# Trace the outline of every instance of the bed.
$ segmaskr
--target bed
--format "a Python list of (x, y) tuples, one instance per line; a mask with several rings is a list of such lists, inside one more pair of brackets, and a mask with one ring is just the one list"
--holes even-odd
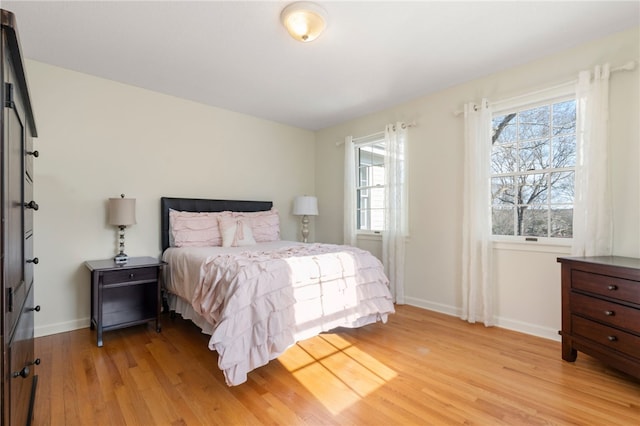
[(215, 200), (161, 197), (161, 238), (164, 261), (168, 263), (164, 270), (164, 288), (169, 309), (194, 323), (205, 333), (211, 336), (208, 347), (218, 353), (218, 365), (230, 387), (246, 382), (248, 372), (268, 363), (297, 342), (340, 327), (360, 327), (380, 321), (386, 322), (389, 314), (395, 313), (387, 279), (380, 261), (368, 252), (355, 247), (327, 244), (282, 241), (279, 236), (279, 214), (268, 201)]

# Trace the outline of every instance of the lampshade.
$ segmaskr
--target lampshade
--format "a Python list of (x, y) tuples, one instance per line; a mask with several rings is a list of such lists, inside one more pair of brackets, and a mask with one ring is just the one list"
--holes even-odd
[(109, 198), (108, 209), (108, 222), (110, 225), (121, 226), (127, 226), (136, 224), (135, 209), (135, 204), (136, 200), (132, 198), (125, 198), (123, 193), (120, 198)]
[(281, 21), (284, 26), (292, 37), (297, 40), (303, 42), (309, 42), (314, 40), (323, 32), (326, 26), (326, 19), (327, 15), (325, 10), (316, 4), (309, 2), (302, 1), (293, 3), (284, 8), (281, 13)]
[(298, 196), (294, 199), (293, 214), (296, 215), (318, 215), (317, 198), (313, 196)]

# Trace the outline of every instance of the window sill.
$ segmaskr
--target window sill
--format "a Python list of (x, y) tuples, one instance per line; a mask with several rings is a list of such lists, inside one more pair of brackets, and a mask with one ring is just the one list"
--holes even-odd
[(567, 255), (571, 253), (571, 244), (550, 243), (542, 242), (512, 241), (494, 240), (492, 242), (492, 246), (494, 250), (539, 252)]
[(382, 239), (382, 233), (376, 233), (372, 232), (370, 233), (358, 233), (356, 236), (357, 239), (362, 240), (381, 241)]

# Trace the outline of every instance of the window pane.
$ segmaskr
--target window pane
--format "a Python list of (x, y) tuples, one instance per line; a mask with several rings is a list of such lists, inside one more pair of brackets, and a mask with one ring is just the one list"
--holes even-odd
[(372, 157), (371, 150), (367, 147), (363, 147), (358, 149), (359, 162), (360, 166), (367, 166), (372, 164)]
[(491, 154), (491, 174), (498, 174), (507, 173), (515, 171), (515, 166), (517, 161), (516, 157), (517, 151), (515, 145), (494, 145)]
[(358, 189), (357, 192), (357, 208), (360, 209), (369, 209), (370, 207), (370, 193), (369, 195), (370, 190), (368, 189)]
[(518, 116), (519, 120), (519, 139), (524, 140), (543, 138), (547, 137), (549, 134), (549, 105), (540, 107), (520, 112)]
[(385, 173), (384, 166), (371, 166), (370, 169), (371, 176), (370, 185), (384, 185)]
[(564, 172), (552, 173), (551, 176), (550, 203), (555, 204), (572, 204), (574, 199), (574, 183), (575, 173), (572, 171), (568, 172)]
[(573, 212), (573, 206), (565, 208), (559, 208), (551, 209), (550, 215), (551, 225), (551, 229), (550, 236), (558, 238), (572, 238)]
[(533, 236), (546, 237), (548, 234), (548, 212), (546, 206), (529, 206), (526, 208), (522, 209), (522, 230), (520, 235), (527, 236)]
[(576, 159), (576, 139), (575, 134), (571, 135), (561, 136), (553, 139), (553, 168), (575, 167)]
[(520, 164), (519, 171), (529, 171), (545, 169), (549, 167), (550, 149), (549, 139), (539, 139), (521, 143), (519, 151)]
[(368, 230), (370, 226), (369, 212), (371, 212), (368, 210), (364, 210), (358, 209), (357, 215), (358, 221), (357, 229), (362, 230)]
[(380, 209), (384, 208), (384, 188), (380, 188), (376, 187), (370, 189), (370, 208), (375, 209)]
[(493, 235), (514, 235), (514, 207), (496, 206), (492, 207), (492, 231)]
[(553, 135), (571, 134), (575, 134), (576, 128), (576, 104), (574, 99), (566, 102), (558, 103), (553, 105)]
[(518, 177), (519, 191), (517, 195), (519, 204), (537, 204), (546, 203), (547, 199), (548, 181), (547, 174), (531, 174)]
[(371, 225), (369, 229), (373, 231), (382, 231), (384, 228), (384, 210), (380, 209), (373, 209), (370, 211), (371, 215)]
[(492, 201), (493, 206), (505, 205), (515, 205), (514, 182), (514, 177), (495, 177), (491, 179)]
[(363, 187), (365, 186), (369, 186), (370, 179), (369, 178), (369, 167), (364, 166), (366, 167), (360, 167), (359, 170), (359, 181), (358, 186)]
[(384, 166), (385, 145), (384, 141), (376, 144), (370, 145), (371, 153), (371, 164), (378, 166)]
[(492, 141), (494, 145), (499, 144), (514, 142), (517, 140), (516, 123), (516, 119), (515, 121), (516, 113), (494, 117), (492, 121), (492, 126), (493, 132)]

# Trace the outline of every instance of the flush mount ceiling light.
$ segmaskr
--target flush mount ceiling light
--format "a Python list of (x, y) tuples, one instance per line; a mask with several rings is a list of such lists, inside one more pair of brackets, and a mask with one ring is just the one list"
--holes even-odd
[(303, 42), (310, 42), (319, 37), (326, 27), (327, 15), (325, 10), (315, 3), (302, 1), (293, 3), (284, 8), (281, 13), (281, 21), (284, 26), (292, 37), (297, 40)]

